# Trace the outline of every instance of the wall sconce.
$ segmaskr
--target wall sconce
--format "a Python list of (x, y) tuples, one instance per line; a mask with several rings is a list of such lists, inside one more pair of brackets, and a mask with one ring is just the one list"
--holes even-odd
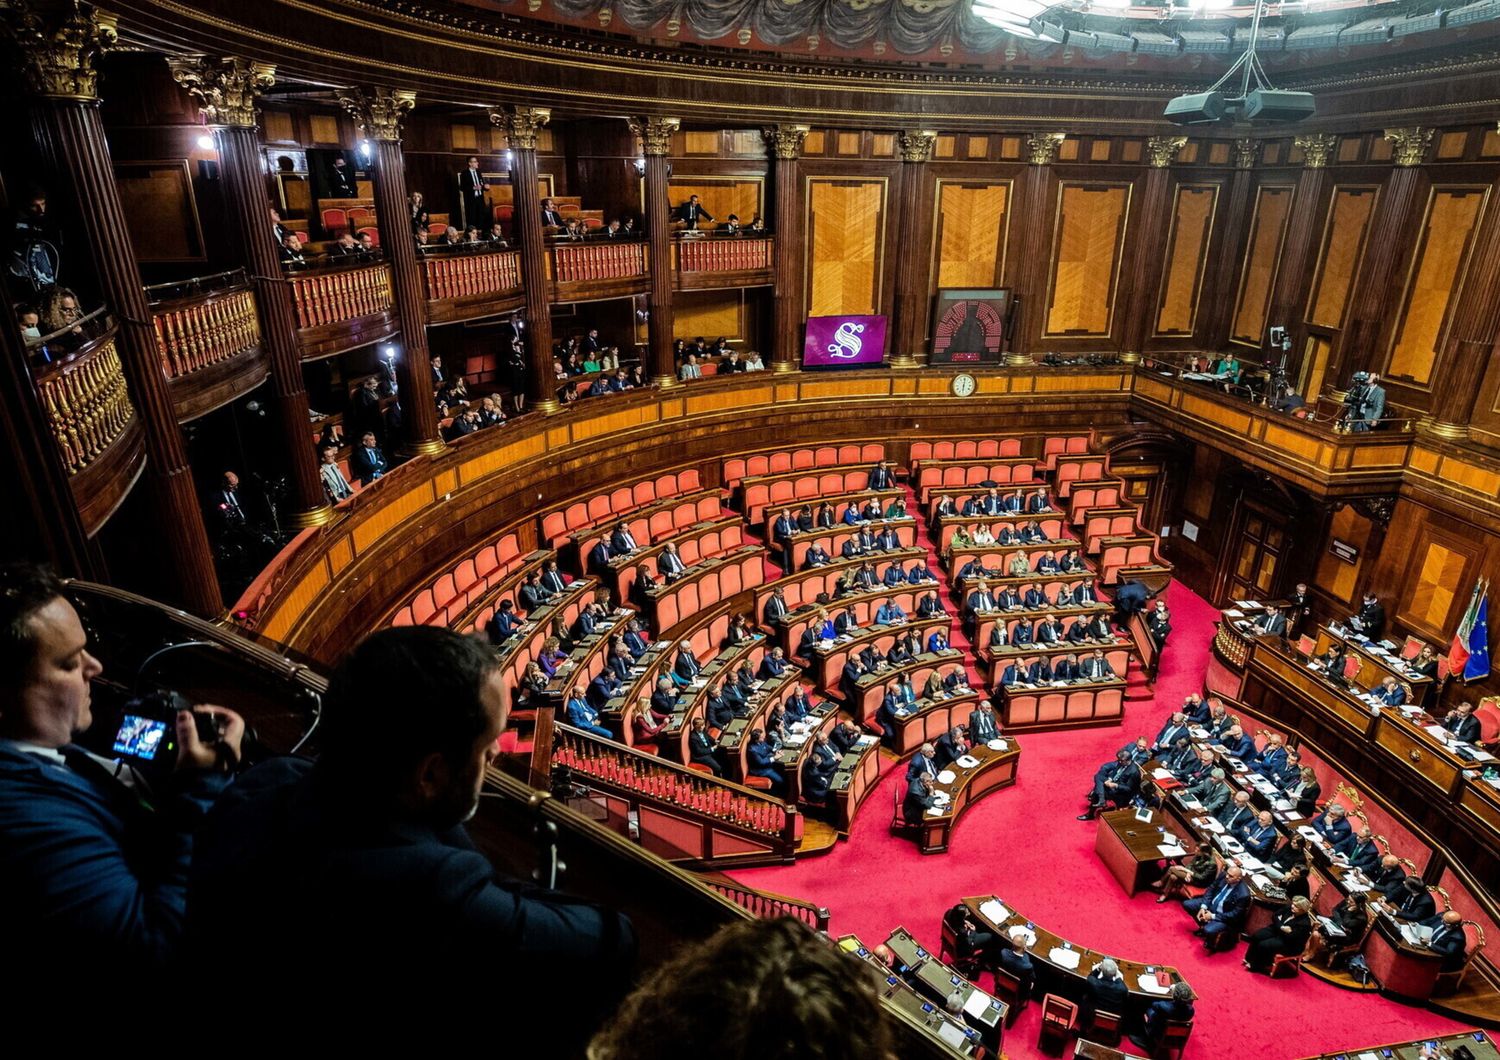
[(644, 176), (646, 165), (644, 157), (639, 157), (634, 160), (633, 164), (638, 176)]

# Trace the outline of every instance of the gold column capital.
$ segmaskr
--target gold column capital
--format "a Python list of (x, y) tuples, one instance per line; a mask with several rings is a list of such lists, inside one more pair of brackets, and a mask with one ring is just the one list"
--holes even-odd
[(1259, 141), (1249, 137), (1233, 141), (1232, 150), (1234, 168), (1238, 170), (1246, 170), (1253, 169), (1258, 158), (1259, 152)]
[(1025, 145), (1029, 164), (1039, 166), (1049, 165), (1054, 161), (1060, 144), (1066, 138), (1066, 134), (1061, 132), (1027, 134)]
[(22, 72), (31, 91), (39, 97), (90, 102), (97, 101), (97, 73), (94, 63), (98, 55), (115, 44), (118, 38), (118, 17), (81, 0), (69, 0), (61, 6), (61, 11), (39, 11), (30, 3), (21, 0), (10, 4), (2, 16), (5, 29), (16, 43), (21, 54)]
[(647, 156), (665, 156), (670, 154), (671, 140), (672, 136), (680, 127), (680, 119), (673, 117), (647, 117), (630, 117), (626, 119), (629, 129), (637, 138), (642, 155)]
[(358, 88), (338, 89), (338, 102), (354, 120), (364, 134), (374, 140), (394, 142), (401, 139), (401, 121), (415, 107), (416, 95), (413, 91), (377, 87), (368, 91)]
[(1187, 142), (1187, 136), (1154, 136), (1147, 139), (1147, 151), (1150, 168), (1167, 169), (1175, 162), (1177, 155)]
[(507, 140), (508, 149), (513, 151), (526, 150), (536, 151), (539, 130), (550, 122), (550, 109), (516, 104), (490, 109), (489, 116), (491, 123), (503, 130)]
[(1307, 134), (1294, 137), (1293, 145), (1302, 150), (1304, 157), (1304, 168), (1313, 169), (1321, 169), (1326, 167), (1337, 144), (1337, 137), (1331, 134)]
[(908, 163), (925, 163), (931, 159), (938, 134), (935, 130), (912, 130), (899, 133), (898, 144), (902, 161)]
[(1399, 167), (1413, 167), (1421, 164), (1431, 143), (1435, 129), (1417, 126), (1384, 130), (1383, 139), (1394, 143), (1393, 165)]
[(167, 58), (172, 78), (199, 102), (204, 120), (211, 126), (252, 128), (256, 126), (257, 105), (260, 94), (275, 84), (275, 67), (237, 57), (218, 57), (202, 55)]
[(780, 124), (762, 129), (762, 138), (777, 160), (792, 161), (799, 159), (807, 134), (811, 131), (810, 126), (799, 124)]

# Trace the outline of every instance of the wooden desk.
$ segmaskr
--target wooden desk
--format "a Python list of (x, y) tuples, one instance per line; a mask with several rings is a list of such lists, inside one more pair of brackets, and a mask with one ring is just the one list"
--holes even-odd
[(1158, 810), (1149, 824), (1136, 820), (1136, 809), (1126, 808), (1098, 813), (1095, 851), (1127, 893), (1132, 897), (1160, 875), (1158, 863), (1169, 858), (1159, 848), (1169, 835), (1177, 837), (1179, 843), (1188, 854), (1196, 849), (1197, 841), (1172, 815)]
[(1383, 995), (1411, 1001), (1424, 1002), (1430, 998), (1441, 966), (1442, 956), (1427, 949), (1410, 946), (1402, 936), (1395, 920), (1385, 914), (1375, 914), (1374, 929), (1370, 931), (1363, 953), (1373, 975), (1381, 983)]
[(951, 783), (936, 783), (933, 790), (947, 793), (950, 800), (941, 814), (924, 816), (918, 846), (924, 854), (943, 853), (947, 851), (953, 829), (964, 812), (968, 807), (993, 791), (1015, 783), (1021, 749), (1015, 738), (1002, 738), (1003, 750), (981, 745), (971, 748), (969, 754), (978, 761), (976, 765), (965, 768), (951, 762), (945, 769), (955, 774)]
[(1050, 728), (1117, 725), (1123, 722), (1125, 682), (1119, 679), (1106, 681), (1080, 681), (1057, 687), (1048, 685), (1036, 688), (998, 688), (996, 693), (1003, 726), (1007, 731), (1017, 729), (1037, 731)]
[(1354, 1060), (1367, 1053), (1372, 1054), (1382, 1060), (1418, 1060), (1422, 1055), (1422, 1048), (1428, 1041), (1436, 1041), (1443, 1049), (1444, 1058), (1451, 1056), (1452, 1050), (1460, 1045), (1466, 1046), (1477, 1060), (1500, 1060), (1500, 1052), (1493, 1037), (1484, 1031), (1475, 1031), (1458, 1034), (1453, 1034), (1434, 1039), (1425, 1039), (1371, 1046), (1357, 1047), (1307, 1058), (1303, 1060)]
[(844, 545), (867, 527), (875, 537), (888, 528), (896, 532), (900, 548), (893, 550), (872, 550), (860, 557), (880, 565), (899, 561), (903, 566), (918, 558), (926, 558), (927, 550), (915, 546), (916, 520), (908, 517), (885, 519), (849, 526), (841, 524), (831, 529), (816, 529), (797, 532), (784, 543), (791, 551), (791, 570), (795, 572), (802, 568), (808, 552), (814, 544), (820, 544), (830, 556), (842, 558), (841, 553)]
[(840, 937), (836, 942), (840, 949), (872, 966), (884, 980), (884, 985), (877, 983), (882, 1005), (891, 1016), (929, 1038), (933, 1050), (955, 1057), (972, 1057), (984, 1048), (981, 1033), (947, 1013), (941, 1004), (926, 1000), (916, 987), (883, 963), (854, 935)]
[(956, 725), (967, 726), (969, 715), (977, 708), (983, 697), (973, 689), (936, 700), (918, 699), (914, 712), (898, 720), (897, 736), (894, 750), (902, 756), (913, 754), (924, 742), (932, 742)]
[(946, 634), (952, 629), (952, 619), (948, 616), (926, 619), (913, 619), (909, 614), (907, 622), (891, 625), (874, 625), (858, 630), (847, 640), (835, 640), (827, 649), (816, 645), (811, 651), (809, 673), (815, 687), (822, 689), (837, 689), (845, 662), (871, 644), (885, 656), (897, 640), (909, 630), (916, 631), (923, 646), (934, 631), (941, 630)]
[(1004, 1002), (982, 990), (921, 945), (907, 929), (898, 926), (885, 941), (885, 945), (908, 970), (906, 977), (916, 988), (941, 1005), (957, 990), (965, 1007), (964, 1018), (968, 1025), (978, 1031), (992, 1050), (998, 1054), (1008, 1007)]
[(1124, 1052), (1119, 1049), (1106, 1046), (1079, 1038), (1076, 1042), (1074, 1056), (1088, 1060), (1147, 1060), (1137, 1054)]
[[(1183, 980), (1175, 967), (1146, 964), (1074, 945), (1051, 932), (1041, 925), (1030, 921), (993, 896), (963, 898), (976, 923), (1002, 936), (1008, 936), (1011, 928), (1029, 927), (1037, 938), (1028, 950), (1035, 968), (1037, 980), (1036, 996), (1051, 992), (1077, 1002), (1084, 998), (1086, 990), (1085, 980), (1097, 962), (1107, 956), (1114, 957), (1130, 994), (1122, 1017), (1138, 1021), (1151, 1002), (1169, 997), (1170, 986), (1148, 991), (1140, 986), (1140, 977), (1147, 974), (1154, 985), (1156, 972), (1165, 972), (1173, 985)], [(1067, 945), (1080, 956), (1077, 968), (1070, 968), (1051, 956), (1054, 949), (1064, 950)], [(997, 921), (985, 912), (986, 903), (1000, 901), (1007, 915)]]
[(1422, 704), (1434, 679), (1413, 671), (1399, 658), (1378, 654), (1327, 626), (1319, 625), (1316, 635), (1314, 653), (1321, 656), (1333, 643), (1343, 643), (1349, 656), (1359, 659), (1363, 663), (1353, 683), (1367, 691), (1378, 686), (1386, 676), (1393, 677), (1408, 690), (1408, 703)]
[(882, 760), (880, 741), (876, 736), (866, 734), (857, 745), (844, 755), (830, 784), (834, 805), (835, 824), (840, 835), (848, 835), (852, 821), (865, 796), (878, 782)]

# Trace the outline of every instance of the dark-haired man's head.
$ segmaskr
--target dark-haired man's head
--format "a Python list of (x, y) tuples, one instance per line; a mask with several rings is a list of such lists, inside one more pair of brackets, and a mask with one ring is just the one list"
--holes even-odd
[(103, 667), (87, 650), (87, 636), (77, 613), (63, 594), (62, 582), (46, 570), (26, 563), (0, 567), (0, 684), (0, 737), (56, 748), (68, 743), (92, 724), (90, 683)]
[(507, 713), (500, 667), (492, 651), (478, 640), (436, 627), (398, 627), (371, 634), (343, 659), (333, 675), (324, 704), (322, 748), (318, 769), (339, 783), (358, 783), (375, 805), (388, 806), (394, 815), (444, 829), (465, 821), (476, 811), (484, 772), (497, 752), (497, 741), (505, 726)]

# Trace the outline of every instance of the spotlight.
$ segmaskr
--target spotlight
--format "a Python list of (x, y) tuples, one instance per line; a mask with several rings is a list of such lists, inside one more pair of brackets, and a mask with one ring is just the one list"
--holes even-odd
[(205, 151), (211, 151), (215, 149), (215, 143), (213, 137), (209, 134), (205, 133), (198, 137), (196, 143), (199, 149)]

